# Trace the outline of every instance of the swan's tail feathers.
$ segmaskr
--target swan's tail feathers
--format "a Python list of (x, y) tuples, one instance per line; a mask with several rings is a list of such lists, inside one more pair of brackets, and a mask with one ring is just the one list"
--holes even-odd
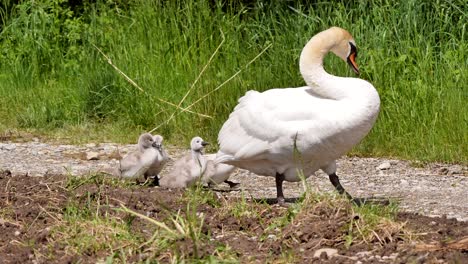
[(224, 152), (219, 151), (217, 154), (215, 159), (214, 160), (214, 164), (224, 163), (229, 162), (234, 160), (234, 156), (227, 154), (222, 153)]

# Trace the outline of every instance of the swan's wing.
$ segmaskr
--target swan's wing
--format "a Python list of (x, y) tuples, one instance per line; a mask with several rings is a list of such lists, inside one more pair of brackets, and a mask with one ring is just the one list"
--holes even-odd
[(327, 133), (327, 128), (333, 126), (333, 119), (329, 115), (336, 103), (331, 100), (315, 97), (307, 92), (308, 87), (298, 88), (274, 89), (261, 93), (253, 91), (247, 92), (245, 96), (240, 99), (239, 103), (223, 126), (218, 137), (221, 152), (236, 160), (245, 160), (254, 158), (260, 158), (265, 154), (275, 152), (278, 145), (292, 147), (297, 136), (312, 138), (323, 138), (321, 134)]

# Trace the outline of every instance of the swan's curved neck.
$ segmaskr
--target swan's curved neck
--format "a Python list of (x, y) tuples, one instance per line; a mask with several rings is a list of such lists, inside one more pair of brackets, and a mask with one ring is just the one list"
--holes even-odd
[(342, 85), (333, 85), (344, 80), (337, 80), (344, 78), (332, 75), (326, 72), (323, 67), (323, 60), (327, 53), (334, 48), (338, 41), (337, 36), (330, 31), (323, 31), (312, 38), (305, 46), (300, 56), (300, 71), (306, 83), (312, 90), (316, 94), (322, 97), (337, 100), (345, 98), (351, 95), (349, 89)]

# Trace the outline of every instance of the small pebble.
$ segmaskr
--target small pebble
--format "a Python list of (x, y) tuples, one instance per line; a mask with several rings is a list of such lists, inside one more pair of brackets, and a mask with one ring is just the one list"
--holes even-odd
[(380, 164), (377, 168), (379, 170), (386, 170), (390, 169), (391, 165), (390, 162), (384, 162)]
[(89, 143), (84, 146), (88, 148), (92, 148), (96, 147), (96, 144), (95, 143)]
[(99, 153), (91, 151), (89, 152), (87, 152), (86, 155), (86, 159), (89, 160), (98, 160), (99, 158)]
[(329, 248), (322, 248), (317, 250), (316, 250), (313, 255), (314, 258), (321, 258), (323, 253), (324, 254), (325, 254), (328, 260), (329, 259), (333, 257), (338, 255), (338, 251), (337, 249)]
[(276, 240), (276, 236), (272, 234), (270, 234), (270, 236), (269, 234), (267, 238), (269, 239)]

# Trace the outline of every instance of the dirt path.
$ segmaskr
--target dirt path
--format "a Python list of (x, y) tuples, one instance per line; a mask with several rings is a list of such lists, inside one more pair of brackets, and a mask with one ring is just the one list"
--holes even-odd
[[(339, 160), (338, 170), (343, 186), (353, 195), (357, 197), (380, 197), (393, 198), (399, 200), (401, 209), (410, 212), (415, 212), (430, 216), (440, 216), (445, 215), (449, 218), (455, 218), (462, 221), (468, 221), (468, 170), (467, 166), (432, 163), (419, 168), (406, 161), (369, 158), (351, 158), (345, 157)], [(43, 176), (47, 174), (64, 174), (69, 173), (77, 175), (103, 170), (117, 166), (118, 162), (117, 158), (133, 149), (134, 145), (121, 145), (109, 143), (101, 144), (89, 144), (81, 146), (50, 144), (35, 139), (31, 142), (17, 143), (5, 141), (0, 143), (0, 170), (9, 170), (14, 175)], [(273, 178), (263, 177), (258, 177), (244, 170), (239, 170), (232, 176), (231, 180), (241, 182), (244, 194), (258, 198), (275, 198), (276, 191)], [(327, 176), (322, 173), (317, 173), (316, 177), (311, 177), (307, 180), (313, 188), (323, 191), (331, 191), (332, 187), (328, 180)], [(298, 197), (303, 189), (301, 183), (284, 183), (285, 196), (291, 198)], [(173, 148), (168, 148), (168, 152), (173, 158), (177, 158), (184, 150)], [(226, 196), (239, 196), (242, 192), (230, 192)]]

